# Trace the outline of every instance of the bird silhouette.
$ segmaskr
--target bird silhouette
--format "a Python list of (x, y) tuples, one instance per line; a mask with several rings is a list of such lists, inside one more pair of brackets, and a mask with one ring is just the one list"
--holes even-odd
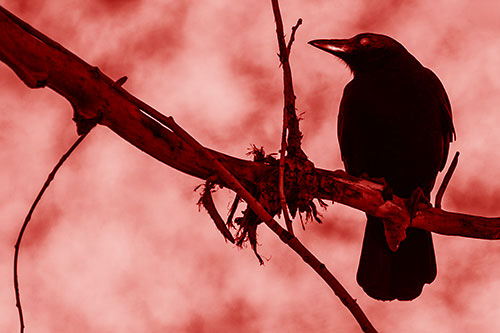
[[(383, 178), (395, 195), (410, 199), (416, 193), (422, 193), (428, 200), (438, 174), (446, 163), (450, 143), (455, 137), (450, 103), (444, 88), (437, 76), (430, 70), (422, 66), (399, 42), (385, 35), (364, 33), (348, 39), (323, 39), (310, 41), (309, 44), (336, 56), (346, 63), (354, 75), (344, 90), (338, 117), (338, 136), (342, 159), (348, 173), (356, 177)], [(385, 239), (383, 220), (367, 214), (367, 222), (356, 280), (368, 295), (379, 300), (412, 300), (420, 295), (425, 284), (434, 281), (437, 272), (431, 232), (409, 227), (406, 231), (406, 238), (396, 251), (391, 251)]]

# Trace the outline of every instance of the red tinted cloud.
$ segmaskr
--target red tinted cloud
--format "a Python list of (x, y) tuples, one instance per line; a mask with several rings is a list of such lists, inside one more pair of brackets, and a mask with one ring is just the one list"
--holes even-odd
[[(28, 332), (161, 331), (282, 331), (293, 332), (358, 331), (349, 313), (314, 274), (270, 233), (260, 227), (260, 253), (271, 260), (261, 267), (249, 249), (239, 250), (224, 242), (208, 217), (194, 206), (199, 196), (192, 189), (201, 182), (162, 165), (103, 128), (97, 128), (64, 166), (34, 216), (21, 251), (20, 280)], [(201, 142), (218, 150), (243, 157), (250, 143), (264, 145), (269, 153), (278, 149), (281, 128), (282, 90), (272, 13), (269, 3), (218, 1), (6, 1), (4, 6), (115, 79), (127, 74), (126, 89), (175, 119)], [(299, 112), (305, 112), (302, 127), (306, 153), (319, 166), (332, 169), (341, 167), (336, 140), (336, 116), (342, 89), (350, 79), (350, 72), (339, 62), (305, 44), (314, 38), (347, 37), (368, 30), (393, 35), (442, 79), (452, 102), (458, 141), (450, 149), (461, 151), (461, 161), (444, 201), (445, 209), (498, 216), (498, 145), (498, 74), (500, 70), (497, 7), (494, 3), (431, 0), (414, 2), (340, 1), (289, 1), (281, 4), (287, 32), (300, 15), (303, 19), (292, 50), (292, 66)], [(493, 242), (437, 236), (438, 278), (412, 303), (379, 303), (367, 298), (354, 281), (363, 229), (363, 215), (333, 204), (325, 214), (323, 226), (312, 224), (298, 234), (353, 294), (380, 331), (495, 331), (498, 254)], [(26, 210), (53, 164), (75, 137), (69, 104), (48, 89), (29, 91), (6, 66), (0, 66), (2, 94), (0, 143), (2, 219), (0, 287), (1, 330), (16, 331), (17, 321), (11, 277), (13, 242)], [(222, 211), (229, 197), (217, 202)]]

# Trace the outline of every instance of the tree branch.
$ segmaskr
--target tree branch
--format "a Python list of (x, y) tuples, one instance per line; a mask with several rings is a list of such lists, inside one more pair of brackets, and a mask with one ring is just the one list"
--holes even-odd
[[(305, 157), (305, 155), (301, 149), (301, 143), (302, 135), (299, 129), (298, 122), (295, 112), (295, 98), (292, 81), (292, 75), (288, 56), (289, 52), (284, 39), (283, 25), (278, 2), (277, 0), (271, 0), (276, 24), (276, 31), (279, 48), (279, 55), (283, 70), (284, 96), (284, 112), (286, 115), (286, 126), (289, 132), (288, 135), (288, 140), (287, 151), (291, 156), (300, 157)], [(300, 24), (301, 19), (294, 28), (294, 32)]]
[(188, 143), (205, 159), (212, 163), (219, 177), (232, 188), (236, 190), (237, 194), (245, 200), (253, 211), (280, 239), (297, 253), (309, 266), (315, 270), (341, 300), (353, 315), (364, 332), (376, 332), (376, 331), (357, 303), (349, 294), (333, 275), (329, 271), (324, 264), (319, 261), (296, 237), (282, 228), (279, 224), (240, 182), (217, 160), (211, 152), (203, 147), (199, 143), (180, 127), (173, 122), (170, 127), (175, 133), (181, 137)]
[[(28, 24), (21, 25), (11, 19), (12, 14), (0, 6), (0, 60), (7, 64), (28, 87), (37, 88), (47, 86), (65, 97), (73, 107), (75, 113), (74, 118), (77, 123), (87, 120), (97, 119), (99, 124), (109, 128), (125, 140), (156, 159), (182, 172), (204, 180), (216, 173), (210, 163), (199, 159), (195, 150), (167, 128), (139, 110), (145, 105), (122, 88), (113, 86), (115, 82), (96, 68), (91, 66), (55, 42), (32, 28), (22, 28)], [(312, 177), (303, 181), (317, 184), (315, 192), (310, 194), (315, 197), (335, 201), (363, 211), (372, 215), (387, 218), (394, 216), (404, 221), (407, 214), (403, 199), (395, 197), (392, 201), (385, 202), (381, 193), (383, 186), (365, 179), (358, 179), (348, 175), (342, 170), (331, 171), (315, 168)], [(500, 239), (500, 218), (491, 218), (447, 212), (437, 209), (427, 208), (417, 213), (412, 222), (412, 226), (441, 234), (486, 239)], [(276, 169), (267, 163), (244, 160), (211, 150), (212, 154), (243, 184), (256, 184)]]
[[(293, 234), (292, 222), (289, 215), (285, 191), (285, 176), (286, 158), (290, 159), (294, 165), (308, 164), (312, 166), (311, 162), (307, 160), (306, 154), (302, 151), (301, 144), (302, 135), (299, 129), (298, 121), (295, 110), (295, 101), (296, 97), (293, 90), (293, 83), (289, 59), (292, 44), (294, 39), (295, 33), (302, 21), (300, 18), (293, 28), (288, 47), (285, 42), (282, 20), (278, 0), (271, 0), (276, 26), (276, 30), (279, 48), (279, 58), (283, 69), (284, 101), (282, 134), (279, 167), (279, 196), (281, 208), (290, 237), (293, 237), (289, 240), (280, 237), (283, 241), (297, 252), (327, 283), (341, 300), (345, 306), (349, 309), (364, 332), (377, 332), (356, 302), (345, 289), (327, 269), (323, 264), (318, 261), (299, 241)], [(266, 216), (259, 216), (272, 230), (276, 232), (274, 228), (281, 228), (276, 222), (274, 227), (265, 220)], [(255, 212), (257, 212), (253, 207), (249, 204)], [(297, 212), (295, 207), (293, 213)]]
[[(285, 181), (286, 153), (289, 152), (289, 158), (303, 158), (305, 155), (300, 148), (301, 142), (301, 136), (295, 111), (295, 96), (293, 92), (293, 83), (291, 74), (291, 70), (289, 62), (289, 56), (295, 33), (302, 21), (301, 18), (293, 28), (289, 43), (287, 48), (285, 43), (282, 20), (277, 0), (273, 0), (272, 5), (277, 29), (276, 30), (279, 48), (279, 58), (283, 69), (284, 87), (284, 99), (283, 120), (279, 167), (279, 190), (280, 204), (288, 231), (293, 235), (292, 221), (289, 215), (285, 191)], [(292, 145), (288, 146), (288, 141), (292, 141)], [(299, 140), (295, 140), (298, 134)]]

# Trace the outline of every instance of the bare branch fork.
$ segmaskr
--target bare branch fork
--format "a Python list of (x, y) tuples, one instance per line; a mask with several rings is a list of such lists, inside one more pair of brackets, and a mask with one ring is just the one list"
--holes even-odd
[[(115, 82), (96, 67), (91, 66), (63, 47), (24, 22), (0, 6), (0, 59), (9, 66), (29, 88), (49, 87), (67, 99), (72, 105), (79, 135), (85, 133), (94, 122), (107, 127), (139, 149), (162, 162), (182, 172), (232, 189), (247, 202), (253, 212), (275, 232), (279, 237), (299, 254), (331, 287), (339, 283), (315, 257), (292, 235), (281, 227), (272, 217), (279, 212), (280, 203), (264, 208), (263, 189), (277, 188), (276, 162), (266, 158), (256, 161), (249, 161), (236, 158), (202, 147), (174, 122), (171, 117), (166, 117), (129, 93), (121, 87), (125, 77)], [(311, 162), (300, 165), (288, 157), (285, 165), (295, 172), (284, 174), (284, 185), (291, 181), (306, 192), (305, 204), (299, 207), (299, 211), (314, 198), (330, 200), (341, 203), (393, 222), (396, 232), (387, 241), (395, 247), (404, 237), (404, 230), (410, 224), (410, 220), (404, 199), (396, 197), (386, 202), (382, 195), (383, 185), (350, 176), (341, 170), (331, 171), (314, 168)], [(437, 208), (425, 206), (411, 219), (411, 226), (442, 234), (487, 239), (500, 239), (500, 218), (490, 218), (447, 212)], [(290, 156), (299, 156), (291, 150), (300, 151), (300, 132), (291, 135), (295, 126), (289, 125), (293, 121), (288, 118), (287, 127), (288, 133), (286, 150)], [(355, 313), (357, 305), (340, 296), (351, 311)], [(286, 200), (292, 213), (297, 209), (297, 202), (289, 204), (290, 198)], [(230, 214), (234, 215), (239, 198), (237, 197)], [(280, 55), (289, 54), (289, 47), (283, 51), (280, 45)], [(273, 10), (278, 9), (277, 1), (273, 1)], [(279, 193), (267, 196), (279, 198)], [(257, 201), (254, 192), (261, 196)], [(282, 62), (284, 73), (286, 65)]]
[(279, 235), (283, 242), (290, 246), (298, 254), (318, 273), (351, 312), (364, 332), (377, 332), (356, 302), (345, 289), (320, 261), (315, 258), (300, 242), (293, 234), (292, 222), (288, 214), (287, 200), (285, 194), (285, 170), (286, 166), (285, 159), (285, 151), (291, 163), (298, 165), (308, 165), (314, 167), (301, 148), (301, 143), (302, 135), (299, 129), (299, 125), (295, 110), (295, 102), (296, 96), (294, 95), (292, 75), (289, 59), (292, 44), (294, 40), (295, 34), (303, 19), (299, 19), (293, 29), (287, 46), (285, 42), (283, 25), (278, 0), (271, 0), (276, 26), (276, 31), (279, 48), (279, 56), (283, 71), (284, 97), (283, 123), (279, 167), (279, 194), (281, 210), (284, 216), (290, 239), (284, 239), (275, 229), (278, 225), (276, 227), (264, 220), (269, 227)]
[[(285, 41), (283, 33), (283, 26), (277, 1), (273, 1), (273, 8), (277, 29), (276, 29), (280, 53), (279, 55), (283, 70), (284, 84), (284, 101), (283, 120), (279, 167), (279, 190), (280, 204), (288, 231), (293, 235), (293, 231), (292, 222), (289, 215), (286, 198), (285, 189), (285, 166), (286, 154), (288, 147), (288, 157), (295, 159), (305, 158), (305, 156), (300, 147), (300, 142), (301, 136), (295, 111), (295, 96), (293, 90), (293, 83), (291, 75), (291, 71), (289, 61), (289, 56), (296, 31), (302, 22), (302, 18), (298, 20), (296, 25), (292, 29), (292, 33), (287, 47)], [(288, 146), (288, 140), (292, 141), (292, 145)]]
[(300, 146), (302, 136), (298, 125), (298, 121), (295, 111), (295, 98), (291, 70), (289, 62), (289, 57), (296, 31), (303, 21), (300, 17), (293, 29), (287, 46), (285, 43), (284, 32), (282, 20), (277, 0), (272, 0), (273, 13), (275, 18), (277, 39), (278, 41), (280, 62), (283, 68), (284, 96), (283, 122), (280, 154), (279, 167), (279, 192), (280, 204), (288, 231), (293, 235), (293, 231), (292, 222), (289, 215), (285, 191), (285, 167), (286, 153), (288, 153), (288, 157), (294, 159), (307, 159)]

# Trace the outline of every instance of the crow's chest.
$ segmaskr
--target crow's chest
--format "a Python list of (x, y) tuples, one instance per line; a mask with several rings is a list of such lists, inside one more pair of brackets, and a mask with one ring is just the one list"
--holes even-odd
[(443, 135), (441, 128), (439, 96), (423, 83), (403, 80), (358, 80), (354, 79), (345, 88), (340, 108), (338, 123), (338, 135), (342, 155), (347, 171), (354, 175), (365, 173), (372, 177), (385, 177), (391, 185), (399, 186), (404, 194), (409, 189), (430, 183), (436, 175), (442, 156)]
[(371, 149), (375, 149), (379, 146), (393, 145), (396, 149), (400, 143), (406, 147), (413, 142), (425, 141), (425, 136), (437, 130), (440, 124), (438, 98), (431, 93), (425, 83), (409, 81), (402, 79), (397, 80), (390, 77), (386, 79), (354, 80), (347, 86), (342, 100), (339, 117), (339, 125), (344, 135), (356, 135), (362, 140), (364, 145), (368, 145)]

